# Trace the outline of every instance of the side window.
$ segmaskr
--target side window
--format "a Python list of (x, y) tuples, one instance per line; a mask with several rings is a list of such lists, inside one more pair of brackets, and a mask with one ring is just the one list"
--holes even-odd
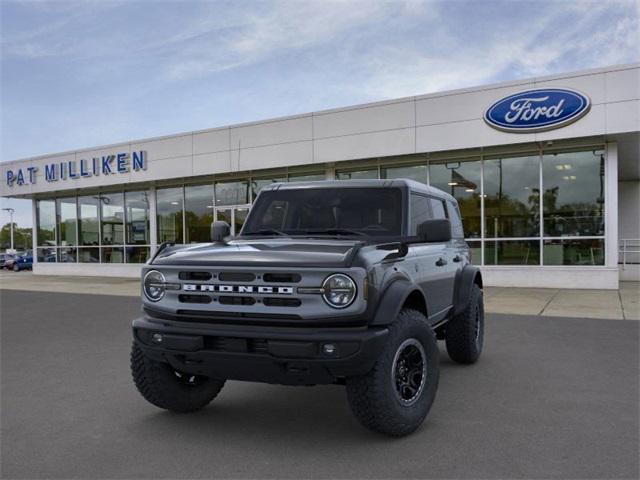
[(447, 217), (445, 208), (444, 201), (436, 198), (429, 198), (434, 219), (446, 219)]
[(417, 235), (417, 226), (421, 223), (431, 218), (431, 214), (429, 204), (429, 198), (424, 196), (411, 193), (411, 199), (410, 212), (411, 218), (409, 235), (413, 236)]
[(447, 207), (451, 223), (452, 237), (455, 238), (464, 238), (464, 234), (463, 227), (459, 210), (457, 206), (454, 202), (447, 202)]

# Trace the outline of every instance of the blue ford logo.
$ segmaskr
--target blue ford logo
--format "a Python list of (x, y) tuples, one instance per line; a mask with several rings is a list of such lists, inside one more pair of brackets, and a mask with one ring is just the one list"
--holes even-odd
[(590, 107), (590, 99), (585, 95), (574, 90), (562, 89), (535, 89), (518, 93), (499, 100), (486, 110), (484, 118), (487, 123), (494, 128), (506, 131), (527, 133), (558, 128), (577, 120), (587, 113)]

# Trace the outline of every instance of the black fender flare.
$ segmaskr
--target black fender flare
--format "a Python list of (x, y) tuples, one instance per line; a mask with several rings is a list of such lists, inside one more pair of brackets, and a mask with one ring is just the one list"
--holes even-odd
[(402, 307), (409, 296), (415, 292), (419, 292), (426, 306), (426, 300), (422, 291), (418, 286), (407, 279), (403, 277), (398, 277), (387, 286), (378, 303), (370, 325), (380, 326), (384, 325), (388, 325), (394, 322)]
[(482, 289), (483, 287), (482, 276), (479, 268), (472, 265), (466, 265), (456, 276), (454, 300), (454, 316), (461, 314), (468, 305), (471, 289), (474, 284), (478, 284)]

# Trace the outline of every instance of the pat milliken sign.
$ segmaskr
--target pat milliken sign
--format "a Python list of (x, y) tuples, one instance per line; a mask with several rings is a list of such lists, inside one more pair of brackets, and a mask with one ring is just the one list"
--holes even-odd
[(10, 187), (27, 185), (36, 183), (40, 176), (48, 182), (71, 179), (81, 179), (89, 177), (115, 175), (146, 170), (147, 164), (147, 156), (145, 151), (135, 151), (131, 153), (117, 153), (90, 158), (45, 164), (42, 169), (35, 166), (6, 170), (4, 177), (7, 185)]
[(588, 96), (573, 89), (548, 88), (550, 89), (534, 89), (521, 92), (502, 98), (489, 107), (484, 114), (484, 121), (493, 128), (512, 133), (528, 133), (544, 131), (563, 127), (579, 119), (588, 113), (591, 103)]

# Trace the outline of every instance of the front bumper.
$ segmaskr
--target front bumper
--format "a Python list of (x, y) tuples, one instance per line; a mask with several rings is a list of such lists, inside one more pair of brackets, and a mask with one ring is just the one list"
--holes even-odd
[[(367, 373), (373, 366), (381, 352), (388, 333), (387, 328), (313, 328), (257, 327), (228, 325), (187, 325), (152, 318), (147, 316), (133, 320), (134, 339), (147, 357), (168, 363), (175, 369), (186, 373), (204, 375), (215, 378), (295, 385), (306, 385), (335, 383), (338, 379)], [(326, 351), (325, 345), (333, 345), (333, 352)]]

